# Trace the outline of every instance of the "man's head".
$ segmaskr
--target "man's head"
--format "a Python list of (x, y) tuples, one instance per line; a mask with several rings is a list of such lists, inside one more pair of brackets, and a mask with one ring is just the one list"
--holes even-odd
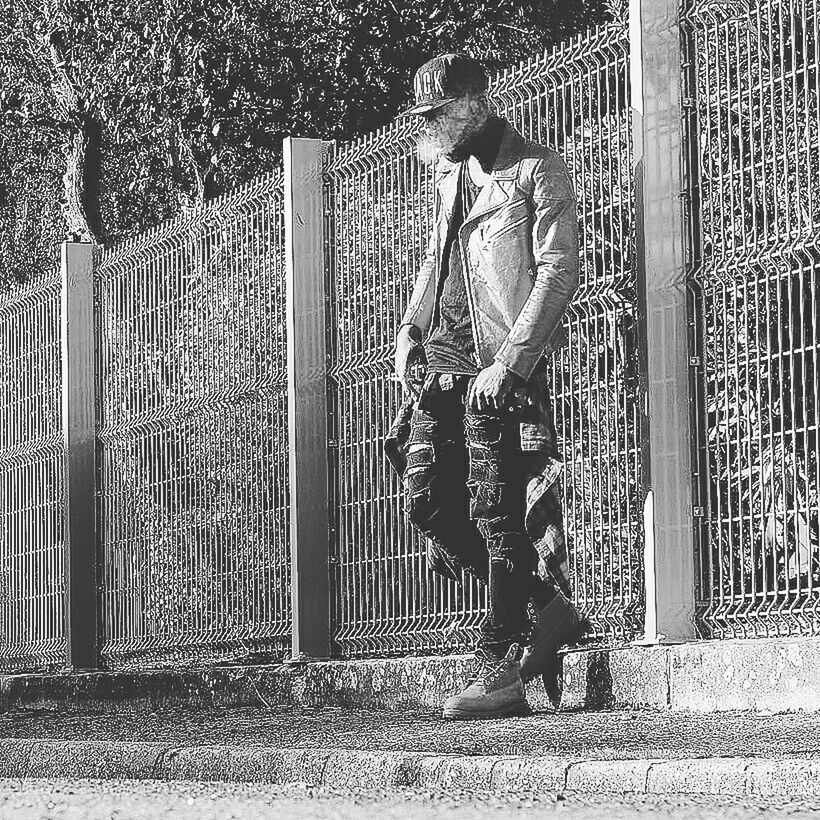
[(435, 58), (422, 65), (416, 73), (414, 83), (416, 104), (399, 116), (421, 116), (424, 120), (424, 128), (427, 134), (435, 143), (439, 151), (452, 158), (460, 158), (460, 150), (485, 123), (490, 113), (486, 95), (489, 82), (481, 64), (466, 55), (446, 54)]

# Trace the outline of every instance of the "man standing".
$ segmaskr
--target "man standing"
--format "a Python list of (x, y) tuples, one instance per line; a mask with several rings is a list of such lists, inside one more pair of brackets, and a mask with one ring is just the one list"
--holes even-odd
[[(414, 289), (397, 334), (395, 371), (413, 401), (402, 477), (409, 520), (427, 537), (433, 569), (455, 579), (462, 568), (489, 585), (488, 612), (477, 649), (474, 675), (466, 688), (443, 705), (445, 718), (495, 717), (527, 712), (523, 682), (544, 673), (555, 673), (558, 647), (579, 638), (586, 626), (571, 603), (557, 477), (560, 470), (543, 357), (560, 345), (561, 318), (578, 284), (578, 242), (575, 194), (566, 166), (554, 151), (523, 138), (509, 123), (491, 112), (486, 94), (489, 82), (479, 62), (463, 55), (445, 54), (424, 64), (415, 75), (416, 104), (400, 116), (419, 116), (438, 149), (436, 221)], [(421, 385), (412, 380), (409, 367), (417, 356), (426, 358), (427, 373)], [(537, 614), (534, 629), (528, 613), (531, 602)]]

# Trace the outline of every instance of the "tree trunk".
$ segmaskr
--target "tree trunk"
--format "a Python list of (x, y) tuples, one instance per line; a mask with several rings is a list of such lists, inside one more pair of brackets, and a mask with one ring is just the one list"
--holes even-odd
[(63, 177), (64, 189), (61, 209), (65, 221), (67, 238), (71, 241), (98, 243), (101, 239), (101, 230), (99, 212), (99, 145), (94, 141), (89, 132), (95, 129), (92, 122), (74, 133), (64, 148), (66, 167), (66, 171)]
[(181, 164), (186, 167), (193, 182), (190, 187), (179, 192), (178, 202), (182, 216), (188, 216), (201, 210), (206, 200), (206, 181), (195, 155), (189, 138), (180, 135), (179, 142), (179, 156)]
[(52, 87), (59, 115), (69, 124), (69, 135), (63, 148), (65, 157), (66, 169), (63, 179), (64, 187), (61, 209), (66, 224), (66, 238), (72, 241), (99, 243), (102, 238), (99, 192), (101, 157), (101, 129), (99, 123), (85, 111), (77, 90), (65, 70), (65, 61), (57, 32), (52, 32), (49, 43), (53, 75)]

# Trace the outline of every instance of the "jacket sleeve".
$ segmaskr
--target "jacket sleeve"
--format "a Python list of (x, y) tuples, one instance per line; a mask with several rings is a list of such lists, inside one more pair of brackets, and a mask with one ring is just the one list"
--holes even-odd
[(400, 325), (413, 324), (420, 328), (423, 338), (429, 332), (435, 301), (436, 288), (437, 250), (437, 224), (434, 224), (428, 243), (425, 255), (417, 275), (409, 303), (404, 313)]
[(578, 230), (576, 200), (571, 181), (563, 163), (559, 169), (547, 159), (539, 161), (533, 173), (533, 208), (532, 247), (536, 270), (532, 289), (509, 333), (494, 358), (524, 379), (528, 379), (546, 348), (551, 335), (559, 325), (566, 308), (578, 287)]

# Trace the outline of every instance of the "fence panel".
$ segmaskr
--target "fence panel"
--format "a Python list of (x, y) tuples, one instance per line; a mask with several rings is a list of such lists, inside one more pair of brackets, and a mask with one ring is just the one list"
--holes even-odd
[(283, 183), (280, 171), (212, 202), (196, 215), (175, 221), (103, 254), (97, 272), (100, 479), (100, 524), (104, 663), (113, 666), (270, 654), (281, 655), (290, 643), (290, 553), (288, 529)]
[(65, 664), (64, 594), (64, 521), (62, 511), (64, 465), (61, 408), (61, 278), (58, 270), (33, 284), (14, 288), (0, 295), (0, 670), (18, 671)]
[(697, 623), (699, 634), (708, 637), (751, 637), (819, 633), (820, 549), (818, 542), (818, 494), (820, 487), (818, 384), (818, 268), (820, 264), (820, 60), (818, 38), (820, 14), (816, 0), (766, 0), (753, 4), (738, 1), (721, 3), (689, 2), (683, 21), (691, 67), (689, 74), (691, 172), (691, 290), (700, 357), (693, 380), (698, 409), (699, 471), (701, 475)]
[(399, 483), (382, 454), (383, 438), (401, 402), (400, 387), (388, 377), (396, 324), (432, 226), (433, 170), (415, 154), (416, 134), (398, 125), (339, 149), (327, 170), (328, 318), (329, 448), (330, 482), (332, 638), (339, 654), (357, 656), (443, 649), (450, 642), (463, 643), (476, 634), (486, 603), (477, 585), (468, 579), (463, 593), (426, 570), (423, 544), (402, 515)]
[(639, 403), (639, 328), (637, 282), (634, 255), (634, 205), (629, 87), (629, 47), (626, 29), (612, 26), (577, 37), (551, 53), (501, 77), (497, 91), (500, 110), (527, 136), (555, 149), (566, 159), (574, 178), (579, 205), (581, 262), (579, 290), (569, 307), (564, 323), (570, 342), (552, 361), (552, 388), (556, 409), (556, 428), (564, 446), (565, 468), (564, 481), (565, 520), (575, 600), (590, 619), (599, 638), (618, 642), (637, 636), (643, 628), (644, 600), (643, 551), (643, 482), (641, 451), (644, 434)]
[[(331, 554), (334, 646), (342, 656), (454, 650), (472, 645), (485, 610), (484, 592), (467, 578), (463, 590), (432, 575), (426, 568), (423, 543), (410, 529), (403, 514), (398, 482), (384, 459), (380, 445), (400, 402), (399, 387), (389, 378), (396, 323), (406, 302), (432, 224), (433, 171), (416, 150), (418, 134), (413, 124), (393, 126), (340, 148), (326, 169), (330, 452)], [(564, 322), (571, 342), (551, 363), (557, 426), (565, 451), (564, 497), (571, 568), (577, 598), (601, 639), (622, 640), (636, 635), (643, 626), (641, 423), (637, 403), (637, 296), (632, 244), (633, 205), (626, 30), (609, 26), (576, 38), (493, 79), (491, 100), (523, 133), (560, 151), (567, 161), (576, 181), (582, 224), (581, 286)]]

